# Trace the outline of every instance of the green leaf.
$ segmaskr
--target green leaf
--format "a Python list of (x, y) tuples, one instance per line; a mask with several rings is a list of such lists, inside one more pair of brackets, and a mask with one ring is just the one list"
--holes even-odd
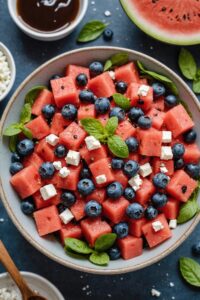
[(111, 152), (116, 156), (120, 158), (127, 158), (129, 156), (129, 152), (128, 147), (124, 141), (123, 141), (121, 137), (117, 135), (114, 135), (108, 138), (108, 146)]
[(126, 64), (129, 60), (129, 57), (127, 53), (123, 52), (118, 52), (120, 53), (115, 54), (109, 58), (106, 62), (104, 66), (104, 71), (106, 71), (114, 67), (119, 66)]
[(80, 32), (78, 37), (77, 40), (79, 42), (88, 42), (96, 39), (102, 34), (104, 30), (107, 26), (109, 24), (106, 24), (100, 21), (96, 20), (93, 20), (85, 24)]
[(84, 243), (84, 241), (73, 238), (66, 238), (65, 241), (65, 245), (66, 247), (71, 249), (73, 251), (77, 253), (84, 254), (89, 254), (93, 252), (93, 251), (85, 241)]
[(196, 78), (198, 79), (194, 79), (192, 88), (194, 92), (194, 93), (199, 94), (200, 94), (200, 77)]
[(96, 251), (101, 252), (105, 251), (112, 247), (116, 240), (117, 236), (115, 233), (110, 233), (102, 235), (98, 238), (97, 239), (95, 243), (95, 246), (94, 247)]
[(187, 103), (184, 101), (180, 99), (179, 98), (179, 103), (181, 103), (191, 118), (193, 118), (192, 114)]
[(112, 62), (109, 58), (105, 63), (104, 67), (104, 71), (109, 71), (107, 70), (111, 69), (112, 65)]
[(105, 141), (106, 137), (106, 132), (102, 124), (99, 120), (92, 118), (86, 118), (81, 120), (81, 124), (86, 132), (91, 135), (95, 137), (97, 139), (103, 142)]
[(22, 131), (21, 126), (19, 123), (14, 123), (10, 125), (4, 130), (4, 131), (3, 135), (6, 136), (14, 136), (18, 134)]
[(200, 287), (200, 264), (193, 260), (193, 259), (185, 257), (182, 257), (179, 259), (179, 263), (180, 271), (183, 277), (189, 284), (193, 286)]
[(23, 126), (22, 131), (27, 138), (32, 139), (33, 138), (32, 131), (31, 133), (30, 129), (26, 128), (28, 127)]
[(86, 259), (87, 257), (88, 256), (78, 253), (75, 252), (68, 247), (65, 247), (65, 250), (68, 255), (74, 258), (81, 259)]
[(16, 150), (16, 146), (18, 138), (18, 136), (16, 135), (12, 135), (14, 136), (10, 136), (9, 141), (9, 149), (11, 152), (15, 152)]
[(36, 86), (31, 89), (29, 91), (26, 95), (25, 98), (25, 103), (29, 103), (32, 106), (35, 100), (39, 94), (43, 89), (47, 89), (47, 87), (45, 86)]
[(108, 254), (106, 252), (102, 252), (98, 253), (99, 252), (95, 252), (91, 254), (89, 258), (89, 259), (93, 264), (97, 265), (104, 266), (108, 265), (110, 259), (109, 258)]
[(105, 128), (109, 136), (115, 135), (114, 134), (118, 126), (118, 118), (116, 117), (110, 117), (105, 126)]
[(180, 69), (182, 73), (186, 78), (191, 80), (195, 78), (197, 71), (197, 66), (195, 60), (193, 56), (187, 49), (183, 48), (182, 48), (179, 54), (178, 62), (179, 66)]
[(115, 93), (117, 94), (113, 94), (113, 99), (114, 101), (117, 105), (118, 106), (125, 110), (128, 110), (130, 107), (130, 100), (126, 97), (123, 95), (119, 93)]
[(31, 119), (31, 107), (30, 103), (26, 103), (22, 108), (20, 116), (20, 123), (24, 124), (29, 122)]

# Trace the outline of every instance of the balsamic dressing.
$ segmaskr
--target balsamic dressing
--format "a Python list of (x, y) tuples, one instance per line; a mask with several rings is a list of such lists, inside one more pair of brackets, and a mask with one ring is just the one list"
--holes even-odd
[(74, 20), (78, 14), (79, 8), (79, 0), (17, 0), (17, 11), (19, 16), (26, 24), (39, 31), (48, 32), (57, 31), (69, 26)]

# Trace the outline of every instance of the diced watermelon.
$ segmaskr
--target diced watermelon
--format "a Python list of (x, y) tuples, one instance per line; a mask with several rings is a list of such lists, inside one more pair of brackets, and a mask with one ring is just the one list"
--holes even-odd
[[(107, 185), (115, 180), (115, 178), (111, 170), (110, 163), (110, 159), (109, 161), (106, 157), (95, 162), (90, 164), (89, 167), (94, 178), (96, 179), (96, 177), (101, 175), (105, 175), (107, 180), (105, 183), (101, 184), (95, 184), (99, 187), (102, 187)], [(96, 180), (95, 181), (96, 183)]]
[(127, 159), (125, 159), (125, 161), (132, 160), (139, 162), (139, 154), (137, 153), (129, 153), (129, 155)]
[(146, 218), (140, 218), (142, 219), (134, 220), (130, 220), (129, 223), (129, 234), (139, 238), (140, 237), (142, 236), (142, 226), (147, 223), (147, 222)]
[(34, 202), (36, 207), (36, 209), (40, 209), (53, 205), (58, 205), (61, 201), (60, 197), (61, 195), (61, 191), (57, 189), (57, 195), (53, 197), (48, 200), (46, 200), (44, 201), (42, 197), (40, 192), (39, 191), (34, 194), (33, 195)]
[(77, 75), (81, 74), (85, 74), (89, 80), (90, 76), (89, 70), (88, 68), (76, 65), (69, 64), (71, 65), (67, 65), (66, 70), (66, 76), (67, 76), (71, 77), (75, 82), (75, 80), (77, 76)]
[(114, 178), (115, 176), (115, 181), (116, 181), (122, 184), (123, 188), (127, 188), (126, 187), (128, 183), (128, 179), (127, 176), (125, 176), (122, 170), (113, 170)]
[(137, 137), (139, 142), (139, 151), (141, 155), (150, 156), (156, 156), (160, 157), (161, 153), (162, 137), (162, 132), (157, 130), (153, 128), (151, 128), (147, 130), (138, 129), (137, 133)]
[(39, 140), (50, 134), (50, 129), (48, 125), (42, 116), (39, 116), (29, 122), (25, 125), (31, 132), (34, 138)]
[(145, 178), (144, 177), (143, 182), (139, 190), (137, 191), (136, 192), (136, 201), (140, 203), (141, 205), (145, 205), (149, 200), (155, 191), (155, 187), (152, 182), (152, 181)]
[(169, 199), (165, 206), (159, 209), (160, 211), (164, 213), (166, 218), (170, 220), (173, 219), (177, 219), (179, 212), (180, 205), (180, 201), (176, 200), (172, 198), (169, 198)]
[(157, 129), (160, 130), (163, 125), (164, 121), (165, 113), (156, 109), (157, 108), (153, 108), (146, 114), (151, 118), (152, 122), (152, 126)]
[(137, 128), (133, 127), (133, 125), (127, 120), (120, 122), (116, 131), (116, 134), (120, 136), (123, 140), (126, 140), (128, 138), (136, 135), (136, 129)]
[(81, 119), (88, 118), (94, 118), (96, 117), (96, 113), (94, 104), (87, 104), (83, 105), (84, 104), (80, 105), (78, 112), (78, 116), (77, 117), (80, 122)]
[(129, 203), (130, 202), (123, 197), (118, 198), (120, 199), (114, 199), (116, 200), (110, 199), (108, 199), (102, 203), (103, 209), (103, 214), (114, 223), (118, 223), (122, 220), (125, 215), (126, 208), (128, 207)]
[(153, 108), (154, 108), (160, 111), (164, 111), (165, 110), (164, 97), (162, 96), (160, 97), (154, 101), (153, 100), (152, 107)]
[(34, 165), (32, 166), (36, 167), (36, 169), (40, 169), (39, 168), (43, 162), (43, 161), (39, 155), (36, 154), (38, 153), (33, 152), (32, 154), (25, 157), (24, 156), (23, 163), (24, 167), (29, 167), (27, 166)]
[(88, 88), (98, 97), (109, 97), (116, 93), (115, 86), (108, 72), (106, 72), (102, 74), (97, 76), (90, 80), (88, 84)]
[(127, 64), (122, 66), (115, 69), (115, 79), (118, 81), (123, 81), (129, 84), (132, 82), (140, 82), (140, 80), (137, 68), (134, 63), (135, 62), (131, 62)]
[(143, 242), (142, 238), (139, 238), (131, 236), (128, 236), (122, 239), (118, 239), (117, 243), (120, 249), (121, 254), (123, 258), (123, 259), (127, 260), (138, 256), (142, 255), (143, 249)]
[(61, 113), (55, 113), (55, 114), (52, 119), (50, 131), (53, 134), (58, 135), (72, 122), (69, 120), (64, 119)]
[(172, 160), (162, 160), (158, 158), (154, 157), (156, 158), (153, 158), (152, 162), (153, 172), (155, 174), (161, 172), (160, 167), (165, 166), (165, 168), (169, 171), (167, 171), (166, 175), (171, 176), (174, 174), (174, 161)]
[(52, 92), (46, 89), (43, 89), (39, 94), (37, 98), (35, 100), (32, 107), (31, 111), (33, 115), (37, 115), (38, 116), (42, 114), (42, 109), (45, 105), (50, 104), (55, 104), (55, 103)]
[(54, 153), (53, 147), (48, 144), (45, 139), (44, 139), (40, 141), (36, 148), (36, 153), (45, 161), (47, 161), (52, 162), (56, 160)]
[(139, 161), (139, 164), (142, 165), (147, 163), (150, 162), (150, 157), (146, 156), (144, 156), (140, 155), (138, 160), (136, 161)]
[(151, 87), (149, 87), (149, 90), (147, 95), (145, 96), (140, 96), (138, 95), (138, 91), (141, 85), (137, 83), (131, 83), (128, 88), (126, 95), (130, 100), (131, 107), (136, 106), (141, 108), (145, 111), (147, 111), (151, 109), (152, 108), (153, 98), (153, 88)]
[(192, 144), (188, 145), (184, 145), (185, 147), (185, 152), (183, 156), (183, 158), (186, 164), (187, 163), (198, 163), (200, 159), (200, 150), (197, 144)]
[(59, 232), (60, 236), (60, 238), (63, 245), (65, 240), (65, 239), (71, 237), (69, 238), (73, 238), (80, 239), (82, 236), (82, 231), (80, 225), (76, 224), (74, 224), (71, 222), (67, 224), (62, 226), (62, 227)]
[(148, 85), (148, 80), (145, 78), (140, 78), (139, 81), (140, 84), (144, 85)]
[(76, 220), (76, 221), (80, 221), (84, 216), (85, 218), (85, 202), (81, 197), (77, 197), (76, 201), (70, 208), (70, 209)]
[(60, 135), (60, 142), (64, 144), (68, 149), (77, 150), (79, 150), (80, 146), (83, 142), (87, 134), (86, 133), (76, 122), (72, 122)]
[(78, 167), (72, 166), (68, 166), (69, 171), (70, 169), (70, 173), (66, 178), (62, 178), (59, 176), (57, 176), (57, 187), (63, 189), (68, 189), (74, 191), (77, 189), (77, 185), (79, 180), (79, 177), (81, 169), (82, 166), (80, 164)]
[(86, 202), (91, 201), (89, 200), (94, 200), (101, 204), (106, 198), (106, 190), (103, 188), (96, 189), (98, 188), (96, 188), (91, 194), (86, 197)]
[(88, 165), (97, 161), (104, 158), (107, 158), (107, 151), (106, 146), (102, 145), (101, 148), (89, 151), (86, 146), (85, 144), (80, 150), (81, 157), (85, 160)]
[(104, 115), (99, 115), (95, 118), (98, 119), (103, 125), (107, 125), (106, 124), (109, 118), (109, 114), (102, 114)]

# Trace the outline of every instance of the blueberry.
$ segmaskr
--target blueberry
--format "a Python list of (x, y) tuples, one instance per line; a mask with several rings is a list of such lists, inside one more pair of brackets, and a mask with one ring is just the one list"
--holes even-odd
[(127, 175), (129, 178), (135, 176), (139, 170), (139, 165), (136, 161), (132, 160), (130, 160), (126, 162), (124, 166), (123, 170), (126, 176)]
[(95, 61), (96, 62), (92, 62), (89, 66), (89, 69), (91, 77), (94, 77), (100, 75), (102, 72), (103, 74), (104, 69), (103, 64), (99, 62)]
[(18, 162), (13, 162), (15, 163), (11, 163), (10, 168), (11, 169), (9, 169), (11, 174), (13, 175), (22, 170), (23, 168), (23, 167), (22, 163)]
[(50, 91), (52, 89), (51, 86), (51, 80), (53, 80), (61, 78), (62, 77), (56, 74), (55, 74), (52, 76), (51, 77), (49, 80), (49, 86), (48, 84)]
[(95, 97), (92, 91), (88, 90), (82, 90), (81, 92), (80, 90), (79, 97), (80, 101), (86, 103), (94, 103), (95, 101)]
[(171, 108), (177, 105), (178, 103), (177, 97), (174, 95), (168, 95), (164, 98), (164, 102), (167, 107)]
[(67, 153), (67, 149), (66, 148), (63, 144), (60, 144), (56, 146), (54, 150), (54, 152), (55, 156), (61, 158), (65, 157)]
[(112, 109), (109, 116), (112, 117), (117, 117), (119, 122), (124, 120), (125, 118), (125, 112), (122, 108), (118, 107), (116, 107), (112, 108)]
[(124, 161), (121, 159), (117, 158), (113, 158), (111, 162), (111, 165), (112, 169), (117, 170), (118, 170), (122, 169), (124, 165)]
[(199, 241), (193, 245), (192, 248), (192, 253), (196, 256), (200, 256), (200, 241)]
[(139, 117), (139, 118), (137, 123), (140, 128), (145, 129), (149, 129), (152, 125), (152, 121), (150, 117), (146, 116), (143, 116)]
[(183, 156), (185, 152), (185, 148), (183, 144), (177, 143), (173, 145), (172, 149), (173, 157), (174, 159), (178, 159), (182, 157), (183, 157)]
[(77, 185), (78, 190), (81, 195), (86, 196), (90, 194), (94, 191), (95, 187), (93, 181), (91, 179), (85, 178), (86, 179), (81, 179), (78, 183), (78, 187)]
[(108, 185), (106, 189), (107, 192), (107, 196), (112, 199), (116, 199), (122, 196), (123, 194), (123, 188), (121, 184), (122, 183), (120, 183), (116, 181)]
[(191, 164), (187, 164), (185, 167), (185, 170), (189, 176), (193, 178), (194, 179), (199, 179), (200, 177), (200, 164), (196, 164), (190, 163)]
[(152, 87), (153, 89), (153, 95), (155, 99), (156, 99), (162, 96), (166, 93), (166, 90), (163, 84), (161, 83), (156, 82), (158, 83), (153, 83)]
[(59, 203), (57, 206), (59, 214), (63, 213), (62, 212), (66, 210), (66, 206), (62, 203)]
[(130, 187), (126, 187), (128, 188), (125, 188), (124, 193), (124, 197), (129, 201), (131, 201), (135, 199), (136, 194), (134, 190)]
[(156, 208), (160, 208), (164, 206), (165, 206), (168, 200), (168, 198), (166, 194), (160, 193), (156, 193), (152, 196), (151, 201), (154, 207), (155, 206)]
[(163, 189), (165, 189), (169, 181), (169, 177), (166, 174), (162, 173), (157, 173), (153, 178), (153, 183), (155, 186), (155, 187)]
[(90, 200), (92, 201), (87, 202), (85, 206), (85, 212), (88, 217), (96, 217), (100, 216), (102, 211), (102, 208), (101, 203), (100, 205), (97, 201), (93, 200)]
[(20, 156), (26, 156), (31, 154), (34, 150), (34, 142), (32, 140), (28, 139), (24, 139), (22, 140), (18, 143), (16, 147), (17, 151)]
[(39, 173), (42, 179), (47, 179), (52, 178), (55, 172), (55, 169), (52, 163), (53, 162), (45, 162), (40, 166), (39, 171)]
[(103, 36), (104, 40), (109, 41), (111, 41), (113, 37), (113, 31), (111, 29), (107, 28), (106, 28), (103, 33)]
[(143, 217), (144, 212), (144, 208), (138, 203), (134, 203), (130, 204), (127, 208), (126, 211), (127, 216), (132, 219), (139, 219)]
[(24, 200), (21, 203), (21, 209), (23, 213), (27, 215), (31, 215), (34, 212), (35, 208), (34, 203), (32, 199), (33, 198), (28, 198)]
[(83, 87), (87, 85), (88, 81), (88, 79), (86, 75), (87, 74), (81, 73), (77, 75), (76, 78), (76, 83), (79, 87)]
[(64, 106), (63, 107), (61, 111), (63, 118), (67, 120), (72, 120), (72, 121), (76, 119), (77, 113), (77, 108), (72, 104), (68, 104)]
[(116, 89), (117, 92), (123, 94), (127, 91), (127, 87), (128, 87), (127, 83), (123, 81), (117, 81), (115, 85)]
[(126, 145), (127, 144), (129, 151), (130, 152), (136, 152), (138, 149), (139, 145), (138, 140), (134, 137), (129, 137), (129, 138), (125, 140)]
[(80, 173), (80, 179), (91, 178), (91, 176), (92, 176), (90, 171), (89, 168), (85, 167), (83, 167)]
[(54, 116), (55, 112), (55, 106), (51, 104), (46, 104), (46, 105), (42, 107), (42, 112), (43, 116), (47, 119), (50, 119)]
[(123, 222), (119, 223), (115, 225), (114, 224), (113, 231), (115, 233), (116, 233), (118, 238), (124, 238), (128, 235), (129, 229), (129, 227), (127, 223)]
[(193, 129), (192, 129), (188, 131), (183, 134), (183, 138), (185, 143), (189, 144), (194, 143), (197, 137), (197, 134), (195, 130)]
[(158, 214), (158, 210), (152, 206), (148, 206), (145, 211), (145, 217), (149, 220), (155, 219), (156, 218)]
[(131, 121), (136, 123), (141, 116), (144, 116), (144, 113), (142, 109), (138, 107), (132, 107), (129, 111), (128, 116)]
[(110, 107), (110, 102), (108, 98), (99, 98), (95, 100), (95, 108), (97, 113), (100, 114), (104, 114), (109, 111)]
[(121, 255), (120, 251), (118, 247), (113, 247), (108, 250), (108, 254), (110, 258), (110, 260), (115, 260), (119, 259)]
[(63, 205), (67, 208), (71, 207), (76, 201), (76, 196), (70, 191), (63, 191), (61, 195), (61, 200)]
[(12, 163), (17, 162), (21, 162), (21, 158), (17, 152), (13, 152), (15, 153), (12, 153), (11, 157), (11, 161)]
[(184, 160), (181, 158), (174, 160), (174, 166), (175, 170), (178, 170), (184, 167)]

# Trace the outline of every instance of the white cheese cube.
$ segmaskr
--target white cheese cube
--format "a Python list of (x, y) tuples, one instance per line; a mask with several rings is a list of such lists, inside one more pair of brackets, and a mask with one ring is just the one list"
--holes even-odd
[(54, 168), (59, 171), (62, 167), (62, 163), (59, 161), (54, 161), (53, 164)]
[(78, 166), (80, 162), (81, 157), (79, 152), (71, 150), (69, 150), (67, 155), (65, 159), (67, 163), (68, 164), (76, 166)]
[(177, 219), (172, 219), (169, 221), (169, 225), (170, 229), (176, 229), (177, 225)]
[(46, 140), (46, 142), (52, 146), (58, 145), (57, 144), (59, 140), (59, 137), (54, 134), (51, 134), (47, 136), (45, 140)]
[(160, 166), (160, 172), (163, 173), (167, 173), (168, 171), (168, 170), (165, 165), (165, 164), (162, 163)]
[(172, 139), (172, 132), (170, 131), (162, 131), (162, 142), (165, 143), (171, 143)]
[(165, 227), (163, 225), (160, 221), (156, 221), (152, 223), (153, 230), (156, 232), (157, 232), (163, 229)]
[(87, 148), (89, 151), (101, 148), (101, 145), (99, 141), (93, 136), (87, 136), (85, 139), (86, 144)]
[(114, 71), (110, 71), (108, 72), (112, 80), (115, 80), (115, 72)]
[(62, 178), (66, 178), (68, 175), (69, 177), (70, 171), (67, 167), (62, 167), (59, 171), (59, 176)]
[(152, 289), (151, 291), (151, 295), (154, 297), (160, 297), (161, 293), (161, 292), (155, 289)]
[(107, 179), (105, 175), (103, 174), (96, 177), (96, 183), (98, 184), (102, 184), (107, 182)]
[(59, 216), (62, 221), (64, 224), (68, 224), (74, 217), (74, 216), (69, 209), (67, 209), (63, 211)]
[(129, 185), (136, 191), (139, 190), (143, 182), (141, 178), (140, 179), (140, 175), (137, 174), (128, 181)]
[(57, 192), (53, 184), (49, 184), (47, 185), (46, 185), (40, 188), (40, 192), (43, 199), (44, 200), (46, 201), (47, 200), (57, 195)]
[(146, 177), (150, 175), (152, 173), (152, 169), (150, 164), (148, 163), (143, 164), (145, 165), (140, 166), (140, 168), (139, 172), (142, 177)]
[(145, 85), (142, 84), (139, 88), (138, 90), (138, 94), (139, 96), (143, 96), (143, 97), (147, 96), (148, 92), (149, 92), (150, 88), (149, 86)]
[(169, 146), (162, 146), (161, 149), (161, 157), (159, 157), (163, 160), (169, 160), (173, 159), (173, 157), (172, 148)]

